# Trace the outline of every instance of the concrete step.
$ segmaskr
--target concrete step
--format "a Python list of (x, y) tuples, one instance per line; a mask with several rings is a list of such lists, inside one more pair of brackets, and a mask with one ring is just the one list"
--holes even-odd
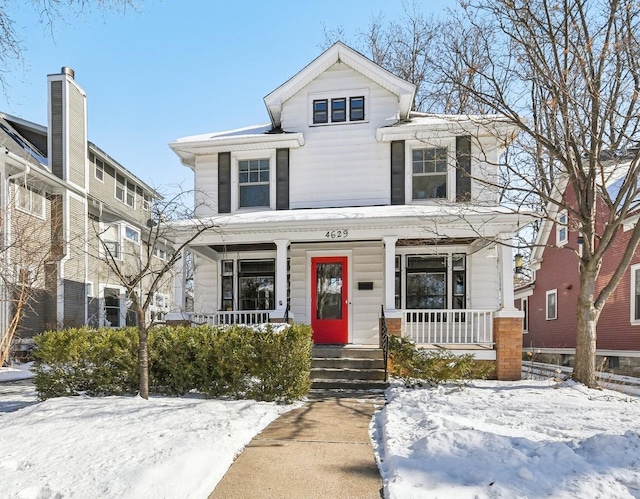
[(384, 380), (384, 369), (369, 369), (319, 368), (311, 368), (311, 380), (322, 379), (345, 380)]
[(335, 390), (345, 390), (355, 392), (373, 390), (384, 390), (388, 387), (388, 383), (384, 381), (364, 380), (325, 379), (316, 379), (312, 381), (311, 388), (313, 390), (322, 390), (326, 391)]
[(313, 368), (328, 368), (361, 369), (384, 369), (384, 363), (383, 359), (353, 358), (334, 358), (313, 358), (311, 366)]
[(382, 349), (373, 347), (356, 347), (336, 345), (314, 345), (312, 352), (312, 356), (316, 358), (355, 358), (378, 359), (382, 359), (383, 357)]

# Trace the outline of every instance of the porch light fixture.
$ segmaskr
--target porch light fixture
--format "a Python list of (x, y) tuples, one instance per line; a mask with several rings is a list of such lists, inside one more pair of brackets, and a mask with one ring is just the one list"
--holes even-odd
[(516, 254), (514, 258), (515, 264), (515, 273), (518, 274), (522, 274), (523, 272), (524, 257), (522, 254), (518, 253), (519, 254)]

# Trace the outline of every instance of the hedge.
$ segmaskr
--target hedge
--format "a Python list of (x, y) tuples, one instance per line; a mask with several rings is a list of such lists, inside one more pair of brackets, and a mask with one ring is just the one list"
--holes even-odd
[[(311, 327), (303, 325), (280, 326), (277, 330), (268, 324), (256, 327), (243, 325), (211, 327), (165, 326), (155, 327), (149, 331), (149, 363), (150, 391), (157, 394), (180, 395), (193, 391), (214, 397), (251, 398), (256, 400), (289, 402), (305, 396), (310, 386), (309, 376), (311, 361)], [(138, 385), (138, 332), (136, 328), (112, 329), (91, 329), (87, 327), (42, 333), (35, 338), (35, 385), (40, 399), (85, 393), (89, 395), (116, 395), (136, 393)]]

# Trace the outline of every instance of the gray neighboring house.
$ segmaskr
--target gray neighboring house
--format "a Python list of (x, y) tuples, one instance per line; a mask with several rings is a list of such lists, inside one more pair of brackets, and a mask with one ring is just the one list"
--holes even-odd
[[(2, 215), (2, 271), (4, 276), (18, 276), (33, 272), (33, 297), (18, 330), (19, 339), (27, 346), (34, 335), (46, 329), (84, 325), (118, 327), (135, 323), (135, 315), (128, 311), (128, 299), (124, 289), (103, 260), (103, 240), (111, 252), (126, 265), (139, 266), (141, 252), (147, 248), (145, 243), (154, 201), (160, 198), (157, 192), (87, 139), (87, 114), (86, 93), (75, 81), (73, 69), (63, 67), (60, 73), (48, 75), (48, 126), (43, 126), (0, 112), (0, 203)], [(148, 319), (161, 320), (173, 305), (173, 276), (168, 274), (153, 302)], [(10, 277), (0, 284), (0, 327), (6, 328), (13, 312), (12, 288)], [(171, 255), (171, 241), (163, 241), (166, 245), (158, 245), (150, 250), (159, 265)], [(28, 250), (19, 251), (17, 241)]]

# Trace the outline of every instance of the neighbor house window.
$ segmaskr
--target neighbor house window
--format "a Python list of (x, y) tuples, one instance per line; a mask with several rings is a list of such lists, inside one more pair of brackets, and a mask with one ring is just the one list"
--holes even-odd
[(16, 194), (17, 196), (16, 205), (19, 210), (35, 215), (39, 217), (44, 217), (44, 196), (42, 193), (35, 190), (31, 187), (23, 184), (17, 184)]
[(434, 199), (447, 197), (447, 178), (448, 152), (447, 148), (424, 148), (424, 149), (412, 149), (412, 196), (414, 200)]
[(566, 244), (568, 240), (568, 228), (567, 226), (568, 218), (566, 210), (559, 213), (556, 224), (556, 245), (558, 246)]
[(358, 97), (351, 97), (349, 100), (349, 121), (361, 121), (365, 119), (365, 112), (364, 107), (365, 99), (363, 95)]
[(100, 235), (101, 242), (101, 253), (110, 256), (114, 259), (121, 259), (120, 236), (120, 226), (117, 224), (112, 224), (110, 225), (106, 225)]
[(132, 227), (126, 226), (125, 231), (125, 237), (130, 240), (136, 243), (140, 243), (140, 232)]
[(103, 161), (97, 158), (95, 158), (95, 178), (100, 181), (102, 182), (104, 179), (104, 165)]
[(263, 260), (242, 260), (238, 261), (238, 288), (239, 310), (273, 310), (275, 307), (275, 260), (271, 259)]
[(331, 99), (331, 122), (342, 122), (346, 121), (346, 98), (340, 98), (336, 99)]
[(313, 123), (316, 124), (328, 123), (328, 99), (322, 99), (318, 100), (313, 100)]
[(266, 207), (270, 206), (270, 197), (269, 158), (260, 159), (242, 160), (238, 161), (239, 185), (239, 207)]
[(132, 208), (135, 208), (135, 187), (132, 183), (128, 182), (127, 181), (126, 200), (126, 204)]
[(105, 325), (108, 327), (121, 327), (122, 323), (121, 316), (121, 297), (120, 290), (116, 288), (110, 288), (106, 287), (103, 292)]
[(528, 297), (523, 297), (520, 304), (521, 306), (520, 310), (524, 313), (523, 320), (523, 332), (528, 332), (529, 330), (529, 326), (528, 305)]
[(116, 199), (121, 200), (119, 201), (125, 202), (126, 179), (122, 176), (116, 173), (115, 180), (116, 180), (115, 185), (115, 195)]
[(150, 194), (146, 193), (143, 194), (142, 202), (142, 206), (143, 210), (148, 211), (152, 210), (151, 209), (151, 198)]
[(640, 324), (640, 264), (637, 264), (630, 267), (631, 277), (631, 322), (636, 324)]
[(135, 207), (135, 187), (132, 183), (127, 181), (123, 175), (116, 174), (115, 191), (115, 197), (122, 202), (133, 208)]
[(546, 292), (546, 320), (553, 320), (557, 319), (557, 290), (555, 289)]

